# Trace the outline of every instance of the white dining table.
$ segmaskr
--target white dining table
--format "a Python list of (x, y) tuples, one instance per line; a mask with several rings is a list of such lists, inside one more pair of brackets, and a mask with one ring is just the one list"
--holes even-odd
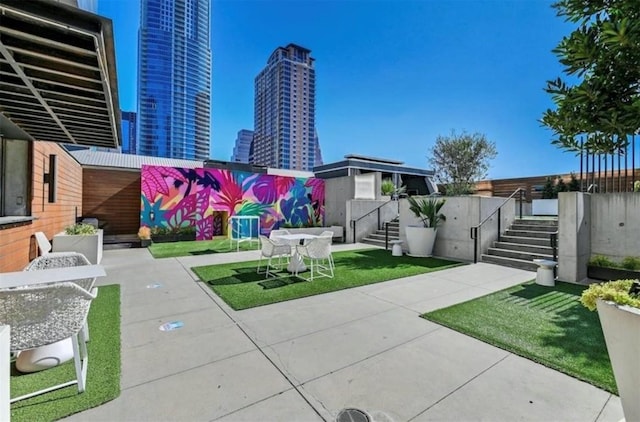
[[(293, 253), (289, 263), (287, 267), (287, 270), (292, 273), (303, 272), (307, 270), (306, 266), (303, 259), (298, 252), (296, 247), (292, 245)], [(309, 234), (303, 233), (294, 234), (282, 235), (274, 236), (274, 239), (280, 239), (290, 241), (298, 241), (298, 244), (301, 240), (310, 239), (314, 239), (320, 236)]]
[(105, 277), (106, 273), (102, 265), (87, 265), (81, 266), (45, 269), (29, 271), (23, 271), (0, 273), (0, 288), (5, 288), (18, 287), (28, 285), (35, 285), (43, 283), (53, 283), (58, 282), (79, 280), (88, 278)]

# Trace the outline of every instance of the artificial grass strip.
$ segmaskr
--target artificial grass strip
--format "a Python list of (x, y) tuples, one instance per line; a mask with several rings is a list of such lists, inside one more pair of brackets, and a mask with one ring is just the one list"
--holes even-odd
[(520, 285), (457, 305), (427, 313), (422, 317), (562, 372), (615, 394), (617, 390), (597, 312), (591, 312), (578, 302), (584, 286), (560, 282), (554, 287), (546, 287), (531, 283)]
[[(152, 243), (148, 248), (154, 258), (162, 258), (211, 254), (217, 253), (236, 252), (237, 250), (236, 243), (230, 244), (230, 240), (225, 236), (221, 236), (209, 241), (186, 241), (178, 242)], [(257, 241), (251, 242), (242, 242), (239, 246), (240, 251), (256, 250), (260, 248)]]
[[(11, 405), (11, 421), (53, 421), (99, 405), (117, 397), (120, 393), (120, 285), (99, 286), (98, 296), (92, 303), (88, 319), (90, 340), (87, 344), (89, 360), (86, 389), (83, 393), (79, 394), (75, 385), (17, 402)], [(32, 374), (21, 374), (13, 368), (10, 382), (12, 398), (76, 378), (72, 360), (62, 365)]]
[[(398, 257), (392, 256), (390, 252), (382, 249), (347, 251), (333, 253), (335, 264), (335, 278), (317, 278), (310, 282), (292, 276), (285, 271), (281, 273), (283, 277), (265, 279), (265, 274), (256, 274), (257, 261), (195, 267), (191, 269), (204, 282), (233, 309), (238, 310), (330, 292), (405, 277), (421, 274), (461, 265), (460, 263), (436, 258), (418, 258), (406, 256)], [(309, 277), (308, 272), (300, 275)]]

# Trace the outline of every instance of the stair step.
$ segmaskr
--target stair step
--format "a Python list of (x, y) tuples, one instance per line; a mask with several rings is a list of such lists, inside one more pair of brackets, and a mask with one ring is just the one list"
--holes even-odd
[(540, 231), (517, 230), (506, 229), (505, 234), (507, 236), (525, 237), (536, 238), (549, 239), (552, 232)]
[[(377, 233), (373, 233), (366, 236), (369, 238), (385, 241), (385, 234), (383, 233), (381, 234)], [(392, 240), (397, 240), (400, 238), (397, 236), (391, 236), (390, 234), (389, 238), (390, 242)]]
[(529, 237), (515, 236), (503, 235), (501, 237), (501, 241), (520, 244), (535, 246), (545, 246), (550, 247), (550, 238), (535, 238)]
[(524, 243), (517, 243), (502, 241), (497, 241), (493, 244), (495, 248), (511, 250), (516, 251), (521, 251), (525, 252), (552, 255), (552, 248), (549, 246), (535, 245)]
[(538, 265), (530, 261), (504, 257), (493, 255), (489, 255), (483, 254), (480, 261), (505, 266), (526, 270), (531, 271), (537, 271)]
[(550, 232), (554, 232), (558, 230), (557, 226), (546, 225), (536, 224), (513, 224), (509, 229), (516, 231), (535, 231)]
[(516, 218), (514, 224), (538, 225), (543, 225), (556, 226), (557, 228), (558, 223), (557, 219), (532, 219), (524, 218), (522, 219)]
[(505, 249), (497, 248), (488, 248), (488, 255), (504, 257), (531, 261), (534, 259), (545, 259), (552, 260), (553, 258), (552, 254), (534, 253), (522, 251)]
[[(384, 248), (385, 246), (385, 241), (383, 240), (375, 239), (368, 237), (364, 237), (366, 238), (361, 239), (361, 241), (359, 242), (364, 243), (379, 246)], [(391, 247), (391, 245), (388, 246)]]

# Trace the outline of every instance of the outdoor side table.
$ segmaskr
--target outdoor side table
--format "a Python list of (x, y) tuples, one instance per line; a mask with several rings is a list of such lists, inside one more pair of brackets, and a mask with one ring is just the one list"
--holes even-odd
[(392, 256), (402, 256), (403, 254), (402, 249), (402, 245), (403, 241), (401, 240), (394, 240), (390, 242), (392, 245)]
[(551, 260), (541, 259), (534, 259), (533, 262), (538, 265), (537, 273), (536, 278), (536, 284), (547, 286), (555, 286), (554, 269), (557, 264), (557, 262)]

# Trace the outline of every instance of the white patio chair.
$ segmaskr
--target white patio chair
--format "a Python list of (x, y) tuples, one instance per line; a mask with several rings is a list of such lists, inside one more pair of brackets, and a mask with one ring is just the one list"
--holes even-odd
[(40, 255), (44, 255), (48, 254), (52, 250), (52, 246), (46, 236), (43, 232), (35, 232), (34, 235), (35, 236), (39, 251), (40, 251)]
[[(265, 272), (265, 278), (271, 277), (277, 277), (276, 273), (271, 272), (271, 268), (279, 270), (283, 268), (283, 264), (282, 260), (285, 259), (285, 264), (288, 264), (291, 253), (291, 246), (287, 243), (278, 243), (272, 240), (261, 234), (259, 237), (261, 245), (261, 254), (257, 271), (260, 275), (261, 271), (260, 271), (263, 258), (267, 258), (267, 262)], [(274, 265), (272, 262), (273, 258), (278, 258), (278, 263)]]
[[(76, 252), (53, 252), (36, 258), (27, 265), (24, 269), (24, 271), (31, 271), (56, 268), (72, 267), (77, 266), (91, 265), (91, 263), (83, 254)], [(73, 282), (92, 294), (97, 294), (97, 287), (95, 291), (93, 290), (96, 278), (89, 278), (85, 279), (73, 280)], [(84, 338), (89, 342), (89, 331), (88, 326), (84, 326)]]
[(62, 282), (49, 284), (0, 289), (0, 325), (9, 325), (11, 330), (10, 350), (14, 352), (46, 346), (71, 337), (73, 348), (75, 372), (76, 376), (75, 380), (70, 381), (11, 399), (11, 403), (72, 385), (77, 384), (79, 394), (85, 390), (88, 360), (86, 346), (82, 333), (82, 328), (85, 324), (91, 302), (96, 297), (73, 282)]
[[(331, 251), (331, 237), (326, 237), (320, 236), (303, 245), (296, 246), (296, 251), (304, 259), (309, 259), (310, 277), (304, 280), (313, 281), (314, 276), (333, 278), (334, 276), (334, 263)], [(297, 271), (295, 276), (298, 276)]]

